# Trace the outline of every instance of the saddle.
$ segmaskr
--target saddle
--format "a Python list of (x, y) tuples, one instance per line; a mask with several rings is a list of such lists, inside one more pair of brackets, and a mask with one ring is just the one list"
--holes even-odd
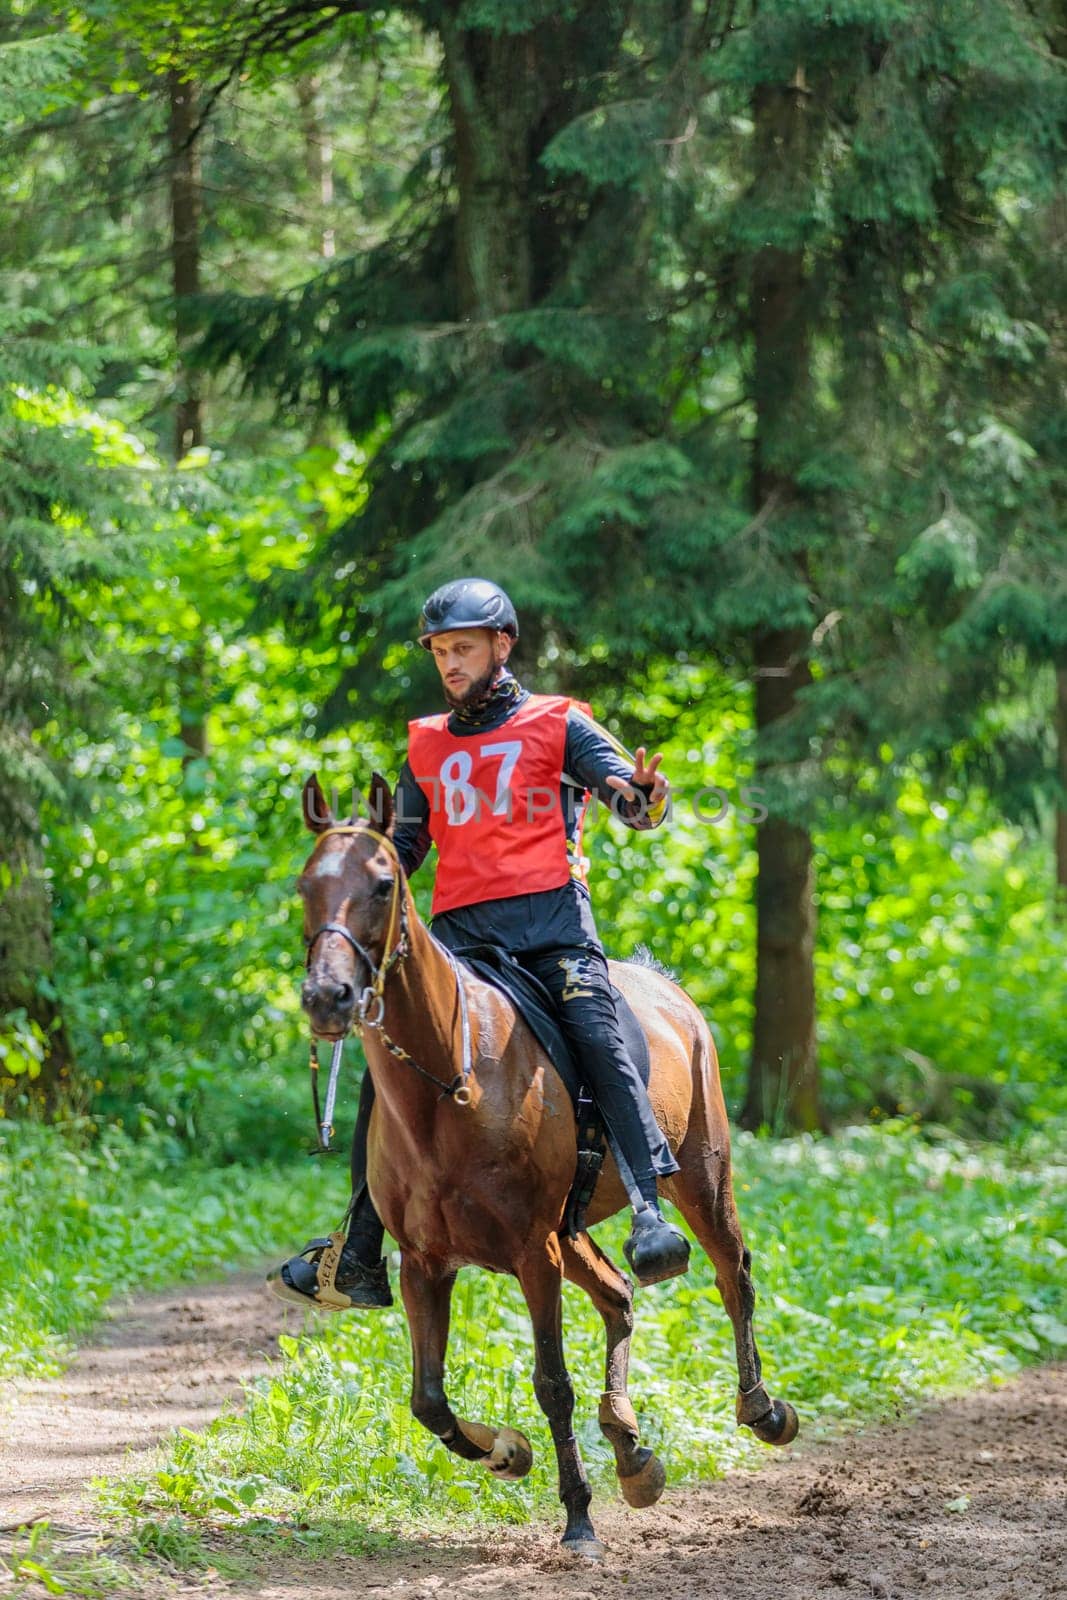
[[(550, 991), (503, 947), (487, 943), (456, 946), (451, 953), (477, 976), (504, 992), (530, 1027), (561, 1077), (574, 1107), (577, 1125), (578, 1153), (576, 1172), (565, 1210), (566, 1230), (572, 1238), (584, 1230), (586, 1212), (592, 1199), (605, 1156), (607, 1140), (605, 1126), (558, 1019)], [(620, 990), (612, 983), (611, 988), (623, 1038), (646, 1089), (650, 1080), (649, 1045), (635, 1011)]]

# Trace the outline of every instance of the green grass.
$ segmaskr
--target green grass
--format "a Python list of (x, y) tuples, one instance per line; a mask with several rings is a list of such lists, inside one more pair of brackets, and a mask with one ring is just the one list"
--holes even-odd
[[(759, 1294), (757, 1327), (770, 1388), (798, 1405), (806, 1434), (908, 1409), (915, 1401), (1002, 1378), (1023, 1363), (1062, 1355), (1067, 1345), (1067, 1173), (1054, 1132), (993, 1146), (892, 1122), (848, 1130), (831, 1139), (736, 1140), (735, 1183)], [(521, 1485), (499, 1485), (434, 1442), (409, 1416), (409, 1344), (401, 1310), (310, 1321), (304, 1338), (283, 1340), (283, 1355), (266, 1378), (248, 1389), (244, 1411), (225, 1414), (202, 1433), (176, 1435), (148, 1480), (111, 1487), (110, 1498), (146, 1530), (164, 1528), (167, 1542), (229, 1531), (254, 1547), (283, 1532), (310, 1551), (367, 1548), (412, 1525), (498, 1522), (559, 1515), (551, 1442), (530, 1387), (532, 1352), (526, 1311), (513, 1281), (471, 1271), (461, 1274), (455, 1295), (448, 1389), (458, 1412), (475, 1419), (521, 1426), (535, 1443), (536, 1467)], [(80, 1130), (0, 1123), (0, 1371), (55, 1372), (112, 1293), (192, 1277), (296, 1244), (341, 1213), (344, 1196), (343, 1163), (191, 1169), (157, 1140), (135, 1141), (112, 1129), (87, 1144)], [(631, 1387), (646, 1439), (663, 1454), (671, 1482), (713, 1477), (731, 1465), (758, 1462), (766, 1451), (733, 1425), (733, 1342), (706, 1259), (697, 1251), (689, 1275), (639, 1295)], [(566, 1288), (566, 1344), (578, 1396), (576, 1426), (594, 1481), (603, 1489), (612, 1482), (611, 1458), (594, 1423), (604, 1347), (600, 1323), (584, 1295)], [(617, 1258), (627, 1221), (618, 1217), (597, 1232)]]
[[(892, 1123), (850, 1130), (828, 1140), (736, 1141), (736, 1188), (760, 1297), (757, 1327), (770, 1388), (797, 1404), (806, 1433), (901, 1411), (918, 1400), (1003, 1378), (1024, 1362), (1061, 1355), (1067, 1342), (1064, 1259), (1067, 1254), (1066, 1172), (1049, 1137), (1015, 1147), (978, 1145)], [(224, 1415), (201, 1434), (182, 1434), (150, 1481), (128, 1485), (120, 1496), (126, 1508), (156, 1515), (178, 1511), (236, 1527), (278, 1516), (329, 1543), (339, 1520), (359, 1539), (413, 1523), (526, 1519), (536, 1513), (559, 1514), (549, 1433), (531, 1393), (531, 1334), (515, 1283), (472, 1271), (461, 1274), (454, 1303), (448, 1392), (458, 1413), (478, 1420), (519, 1425), (531, 1436), (538, 1459), (522, 1484), (500, 1485), (435, 1443), (410, 1417), (408, 1343), (401, 1310), (325, 1319), (303, 1338), (283, 1340), (284, 1356), (270, 1375), (249, 1389), (243, 1413)], [(735, 1429), (733, 1343), (706, 1258), (698, 1251), (688, 1276), (639, 1295), (631, 1387), (646, 1439), (662, 1453), (672, 1483), (715, 1476), (732, 1464), (757, 1462), (765, 1448)], [(578, 1397), (576, 1428), (595, 1481), (611, 1481), (610, 1456), (594, 1423), (602, 1372), (602, 1327), (584, 1295), (566, 1288), (566, 1343)], [(618, 1217), (597, 1233), (617, 1258), (626, 1222)]]
[(87, 1333), (112, 1294), (135, 1288), (148, 1288), (218, 1272), (220, 1265), (246, 1265), (266, 1251), (304, 1242), (309, 1220), (336, 1222), (344, 1207), (344, 1163), (336, 1163), (326, 1178), (320, 1165), (309, 1160), (291, 1164), (204, 1168), (158, 1139), (136, 1141), (114, 1128), (104, 1130), (90, 1142), (77, 1122), (64, 1128), (0, 1121), (0, 1375), (48, 1375), (60, 1370), (73, 1340)]
[(116, 1594), (133, 1592), (134, 1574), (129, 1564), (112, 1553), (112, 1547), (118, 1543), (113, 1537), (53, 1530), (49, 1521), (41, 1521), (0, 1539), (0, 1581), (12, 1583), (17, 1594), (28, 1587), (34, 1595), (71, 1595), (93, 1600)]

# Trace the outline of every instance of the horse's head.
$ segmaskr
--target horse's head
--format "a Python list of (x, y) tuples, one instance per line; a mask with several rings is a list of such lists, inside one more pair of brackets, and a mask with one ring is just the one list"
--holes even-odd
[(296, 884), (304, 904), (304, 934), (308, 949), (307, 976), (301, 991), (301, 1002), (316, 1036), (334, 1039), (348, 1033), (359, 1000), (375, 980), (400, 927), (404, 891), (397, 857), (390, 844), (395, 822), (391, 791), (385, 779), (374, 773), (368, 796), (370, 815), (376, 824), (335, 820), (315, 775), (306, 781), (302, 795), (305, 825), (319, 838)]

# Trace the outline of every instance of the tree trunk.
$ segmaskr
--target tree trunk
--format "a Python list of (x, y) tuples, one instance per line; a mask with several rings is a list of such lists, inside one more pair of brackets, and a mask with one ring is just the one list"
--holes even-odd
[(206, 687), (208, 675), (206, 656), (202, 638), (198, 637), (192, 644), (179, 665), (178, 682), (180, 709), (179, 735), (184, 747), (181, 759), (184, 774), (192, 761), (208, 756), (206, 721), (208, 708)]
[[(819, 1102), (815, 1020), (814, 952), (815, 918), (811, 837), (808, 830), (772, 813), (756, 829), (757, 865), (757, 954), (753, 1042), (742, 1125), (816, 1129), (823, 1123)], [(811, 680), (807, 656), (811, 637), (802, 629), (760, 632), (755, 641), (755, 698), (758, 753), (759, 736), (792, 711), (797, 691)], [(756, 781), (766, 787), (770, 773), (757, 752)]]
[[(52, 943), (52, 908), (39, 839), (31, 837), (5, 851), (0, 865), (0, 882), (7, 885), (0, 894), (0, 1017), (19, 1010), (45, 1034), (45, 1051), (38, 1075), (31, 1078), (21, 1054), (0, 1064), (0, 1088), (10, 1094), (27, 1093), (31, 1101), (47, 1109), (53, 1108), (73, 1069), (73, 1052), (62, 1014), (51, 990), (54, 967)], [(18, 1066), (16, 1074), (10, 1071), (12, 1063)]]
[[(196, 87), (173, 68), (168, 75), (172, 277), (178, 402), (175, 420), (174, 452), (176, 461), (203, 443), (203, 408), (197, 377), (186, 360), (195, 332), (191, 301), (200, 292), (201, 220), (201, 181)], [(193, 762), (208, 755), (206, 724), (208, 702), (206, 653), (202, 636), (197, 637), (180, 664), (178, 679), (180, 737), (184, 747), (182, 755), (183, 782)], [(204, 850), (198, 835), (190, 829), (187, 840), (192, 853), (199, 854)]]
[(446, 13), (440, 25), (456, 153), (458, 196), (456, 223), (456, 262), (460, 305), (464, 314), (480, 321), (530, 304), (532, 276), (529, 190), (532, 129), (538, 92), (538, 54), (533, 33), (497, 34), (462, 29)]
[[(536, 304), (554, 285), (569, 259), (574, 239), (588, 223), (584, 206), (574, 204), (566, 182), (547, 173), (539, 158), (556, 133), (598, 102), (601, 74), (612, 70), (626, 23), (623, 11), (584, 2), (567, 13), (513, 32), (459, 26), (456, 7), (442, 7), (438, 22), (455, 151), (457, 190), (455, 253), (459, 314), (479, 322)], [(680, 0), (679, 15), (688, 14)]]
[[(811, 838), (807, 830), (773, 812), (757, 829), (757, 961), (753, 1041), (743, 1125), (813, 1129), (823, 1125), (818, 1092), (813, 951), (815, 927)], [(807, 282), (802, 246), (790, 248), (766, 245), (753, 258), (750, 286), (756, 420), (751, 483), (753, 510), (762, 511), (773, 501), (776, 519), (787, 518), (804, 500), (796, 479), (797, 453), (805, 434), (811, 388)], [(790, 86), (762, 85), (754, 95), (756, 180), (755, 196), (760, 205), (792, 209), (797, 188), (806, 178), (809, 142), (802, 70)], [(773, 790), (779, 758), (769, 751), (795, 707), (797, 692), (810, 681), (810, 634), (804, 627), (759, 628), (754, 638), (756, 781)], [(795, 549), (791, 557), (799, 580), (807, 577), (804, 551)]]
[(168, 74), (172, 282), (175, 304), (175, 339), (177, 354), (176, 388), (178, 397), (175, 421), (174, 452), (177, 461), (202, 443), (202, 405), (197, 376), (187, 366), (187, 356), (195, 332), (190, 302), (200, 291), (200, 234), (201, 188), (196, 86), (182, 79), (176, 68)]
[(316, 247), (324, 260), (332, 259), (335, 254), (335, 233), (330, 221), (334, 200), (333, 159), (332, 140), (321, 119), (319, 108), (319, 80), (314, 77), (302, 77), (297, 80), (296, 89), (305, 144), (308, 177), (321, 212), (322, 224)]

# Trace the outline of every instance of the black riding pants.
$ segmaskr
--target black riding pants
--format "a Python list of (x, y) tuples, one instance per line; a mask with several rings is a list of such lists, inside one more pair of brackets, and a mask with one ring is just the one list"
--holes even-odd
[[(654, 1117), (647, 1093), (621, 1033), (605, 957), (598, 938), (587, 892), (574, 882), (560, 888), (496, 900), (439, 914), (431, 924), (434, 935), (452, 951), (472, 944), (493, 943), (504, 947), (543, 983), (555, 1000), (559, 1021), (610, 1132), (646, 1201), (656, 1201), (656, 1179), (680, 1170)], [(370, 1073), (364, 1074), (352, 1151), (353, 1223), (350, 1238), (358, 1232), (368, 1248), (359, 1252), (368, 1259), (380, 1252), (380, 1223), (377, 1251), (373, 1249), (372, 1207), (365, 1190), (367, 1128), (374, 1094)]]

